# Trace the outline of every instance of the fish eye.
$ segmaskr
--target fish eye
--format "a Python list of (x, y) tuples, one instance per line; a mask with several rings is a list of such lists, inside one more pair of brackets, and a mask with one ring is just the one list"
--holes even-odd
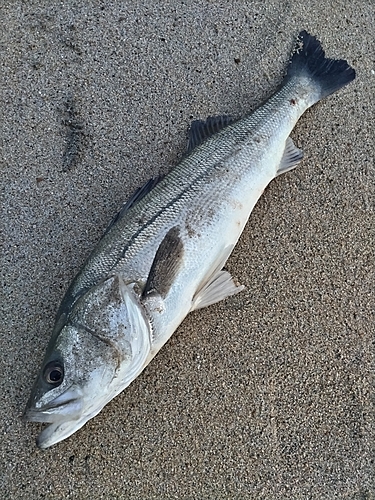
[(64, 372), (62, 364), (58, 362), (54, 361), (53, 361), (49, 363), (48, 363), (44, 369), (43, 375), (47, 383), (57, 386), (61, 384), (63, 380), (64, 374)]

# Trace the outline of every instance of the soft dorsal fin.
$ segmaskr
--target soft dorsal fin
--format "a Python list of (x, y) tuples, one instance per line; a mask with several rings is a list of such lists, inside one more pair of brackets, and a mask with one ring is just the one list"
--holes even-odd
[(149, 179), (145, 184), (137, 189), (132, 195), (123, 205), (119, 211), (114, 217), (108, 226), (103, 234), (103, 237), (107, 233), (116, 222), (123, 217), (124, 214), (128, 211), (138, 202), (152, 190), (160, 181), (164, 177), (161, 175), (154, 178)]
[(173, 227), (167, 233), (161, 243), (155, 255), (145, 287), (142, 296), (144, 298), (151, 294), (155, 293), (159, 295), (164, 299), (168, 293), (174, 281), (182, 263), (184, 251), (183, 243), (179, 235), (180, 231), (178, 227)]
[(235, 121), (232, 117), (225, 115), (221, 116), (214, 116), (208, 117), (205, 121), (201, 120), (196, 120), (191, 123), (188, 134), (188, 141), (187, 152), (189, 153), (195, 148), (204, 142), (208, 138), (217, 133)]
[(279, 175), (295, 168), (299, 162), (303, 159), (303, 151), (296, 147), (292, 139), (289, 136), (286, 140), (285, 147), (282, 159), (279, 166), (277, 170), (277, 175)]

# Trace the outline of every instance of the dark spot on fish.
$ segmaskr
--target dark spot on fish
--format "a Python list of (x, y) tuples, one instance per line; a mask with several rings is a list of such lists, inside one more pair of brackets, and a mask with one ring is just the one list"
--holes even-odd
[(291, 105), (295, 105), (296, 104), (296, 100), (295, 99), (291, 99), (290, 102)]
[(196, 235), (196, 231), (193, 229), (189, 223), (186, 223), (186, 229), (189, 237), (191, 238), (195, 236)]
[(207, 217), (209, 220), (213, 219), (215, 215), (215, 211), (211, 208), (210, 208), (207, 213)]
[(240, 58), (234, 58), (234, 62), (237, 64), (239, 64), (241, 62)]
[(37, 176), (36, 181), (38, 185), (42, 182), (46, 180), (42, 177), (38, 177)]

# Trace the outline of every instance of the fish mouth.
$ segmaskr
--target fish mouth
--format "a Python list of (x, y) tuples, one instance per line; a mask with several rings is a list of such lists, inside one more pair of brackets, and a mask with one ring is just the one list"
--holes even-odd
[(43, 428), (36, 440), (37, 446), (43, 450), (64, 440), (73, 434), (83, 426), (86, 422), (99, 413), (107, 401), (100, 405), (87, 405), (83, 391), (78, 387), (73, 386), (61, 394), (45, 404), (29, 402), (23, 416), (23, 421), (38, 422), (49, 424)]
[(67, 438), (85, 424), (87, 418), (83, 418), (84, 400), (82, 392), (79, 388), (72, 387), (47, 403), (38, 405), (30, 403), (26, 409), (23, 416), (24, 421), (45, 423), (50, 424), (43, 429), (37, 438), (36, 443), (39, 448), (45, 449)]
[(40, 405), (28, 405), (23, 416), (23, 420), (32, 422), (53, 423), (59, 423), (72, 420), (77, 420), (81, 417), (83, 409), (83, 396), (81, 391), (78, 388), (72, 387), (46, 404)]

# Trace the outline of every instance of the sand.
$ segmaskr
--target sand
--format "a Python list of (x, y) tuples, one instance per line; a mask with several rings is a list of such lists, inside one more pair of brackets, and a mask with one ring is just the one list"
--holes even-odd
[[(1, 89), (2, 283), (0, 355), (1, 431), (1, 499), (375, 499), (374, 380), (374, 102), (375, 80), (374, 51), (374, 2), (316, 1), (159, 2), (133, 1), (1, 1)], [(124, 200), (150, 177), (168, 172), (184, 153), (187, 128), (191, 120), (219, 114), (241, 117), (262, 103), (280, 84), (294, 39), (302, 28), (319, 37), (329, 57), (346, 58), (357, 70), (357, 81), (307, 111), (291, 135), (306, 156), (298, 169), (274, 180), (258, 203), (227, 267), (247, 290), (219, 304), (190, 315), (141, 376), (73, 437), (44, 452), (35, 447), (35, 438), (42, 425), (21, 422), (21, 416), (49, 339), (57, 307), (68, 285)]]

